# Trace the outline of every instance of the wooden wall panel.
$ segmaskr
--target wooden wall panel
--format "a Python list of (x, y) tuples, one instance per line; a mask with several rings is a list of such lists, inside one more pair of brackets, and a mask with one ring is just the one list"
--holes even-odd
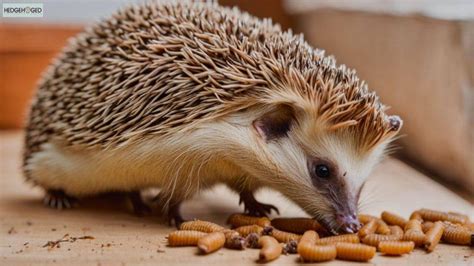
[(68, 38), (76, 34), (82, 28), (78, 27), (68, 27), (47, 25), (11, 24), (0, 24), (0, 129), (17, 128), (22, 127), (30, 98), (33, 93), (41, 74), (46, 68), (54, 56), (59, 52), (66, 42)]

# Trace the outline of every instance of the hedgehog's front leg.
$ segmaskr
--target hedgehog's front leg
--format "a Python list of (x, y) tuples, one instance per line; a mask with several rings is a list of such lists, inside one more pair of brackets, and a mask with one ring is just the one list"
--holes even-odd
[(278, 208), (273, 205), (269, 204), (265, 204), (258, 201), (255, 198), (252, 191), (245, 190), (239, 193), (240, 198), (239, 203), (240, 204), (244, 203), (244, 206), (245, 212), (253, 216), (266, 216), (270, 214), (273, 209), (278, 215), (280, 213), (279, 212)]
[(131, 191), (133, 192), (128, 192), (127, 195), (131, 203), (133, 208), (133, 212), (138, 216), (145, 216), (151, 214), (152, 210), (151, 209), (142, 199), (140, 191)]
[(170, 203), (170, 205), (168, 208), (168, 219), (170, 226), (174, 221), (175, 226), (179, 229), (180, 225), (185, 221), (182, 216), (180, 210), (181, 202), (176, 202), (178, 203)]
[[(168, 205), (166, 209), (167, 211), (167, 216), (168, 222), (170, 226), (174, 223), (178, 230), (181, 223), (185, 222), (181, 214), (180, 209), (182, 202), (182, 200), (172, 199), (168, 201)], [(164, 197), (164, 193), (161, 192), (153, 198), (153, 202), (158, 205), (165, 206), (167, 201), (165, 195)]]

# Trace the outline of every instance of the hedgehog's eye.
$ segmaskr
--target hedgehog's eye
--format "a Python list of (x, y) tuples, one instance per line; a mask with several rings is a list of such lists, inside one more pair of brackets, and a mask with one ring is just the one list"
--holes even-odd
[(319, 164), (314, 167), (314, 172), (318, 177), (323, 178), (325, 179), (330, 177), (330, 173), (331, 174), (328, 166), (323, 164)]

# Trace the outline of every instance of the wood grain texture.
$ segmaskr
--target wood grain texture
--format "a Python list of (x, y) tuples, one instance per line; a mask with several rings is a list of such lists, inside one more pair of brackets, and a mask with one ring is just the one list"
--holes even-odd
[[(165, 236), (174, 229), (167, 226), (163, 219), (156, 216), (142, 218), (133, 216), (125, 200), (117, 196), (84, 200), (78, 208), (64, 211), (56, 211), (43, 207), (41, 201), (42, 191), (24, 183), (20, 170), (20, 156), (22, 141), (22, 133), (15, 131), (2, 131), (0, 138), (0, 265), (23, 265), (56, 263), (60, 265), (92, 264), (97, 265), (132, 265), (136, 264), (181, 265), (253, 265), (258, 257), (258, 249), (249, 249), (242, 251), (223, 249), (207, 256), (197, 255), (196, 247), (172, 248), (166, 247)], [(363, 212), (378, 215), (385, 209), (407, 217), (415, 209), (423, 207), (445, 210), (452, 210), (467, 213), (473, 218), (474, 214), (473, 206), (445, 188), (397, 160), (388, 158), (375, 170), (364, 190), (362, 198), (366, 203)], [(228, 215), (243, 210), (238, 205), (238, 197), (222, 187), (218, 187), (184, 204), (182, 213), (186, 219), (197, 218), (224, 224)], [(460, 246), (440, 244), (431, 255), (420, 249), (415, 250), (412, 254), (398, 258), (377, 255), (371, 262), (378, 265), (473, 265), (473, 250), (466, 246)], [(283, 216), (304, 216), (301, 210), (278, 194), (270, 191), (262, 191), (256, 197), (265, 202), (271, 202), (280, 208)], [(93, 236), (94, 238), (61, 243), (59, 248), (42, 247), (49, 241), (60, 239), (67, 233), (70, 237)], [(298, 264), (297, 255), (282, 256), (271, 265)], [(333, 261), (327, 265), (356, 265), (352, 262)]]

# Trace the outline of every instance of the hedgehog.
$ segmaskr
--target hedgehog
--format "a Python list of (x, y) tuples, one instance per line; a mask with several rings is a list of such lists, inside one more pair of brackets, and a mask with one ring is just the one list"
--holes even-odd
[(337, 65), (333, 56), (326, 56), (323, 50), (313, 48), (299, 35), (283, 30), (269, 19), (259, 19), (234, 8), (222, 7), (216, 3), (180, 2), (150, 2), (126, 7), (86, 29), (71, 40), (43, 75), (31, 106), (27, 125), (23, 167), (26, 179), (46, 190), (45, 203), (57, 208), (69, 207), (72, 200), (114, 191), (127, 193), (139, 209), (141, 204), (140, 190), (159, 187), (158, 202), (172, 221), (179, 225), (183, 220), (179, 206), (199, 192), (218, 184), (224, 184), (239, 195), (247, 213), (263, 217), (278, 209), (273, 205), (259, 202), (253, 194), (263, 186), (278, 191), (335, 234), (356, 232), (360, 226), (356, 217), (358, 199), (365, 180), (373, 168), (387, 153), (388, 148), (402, 126), (402, 121), (398, 116), (386, 114), (386, 108), (355, 72), (344, 65)]

